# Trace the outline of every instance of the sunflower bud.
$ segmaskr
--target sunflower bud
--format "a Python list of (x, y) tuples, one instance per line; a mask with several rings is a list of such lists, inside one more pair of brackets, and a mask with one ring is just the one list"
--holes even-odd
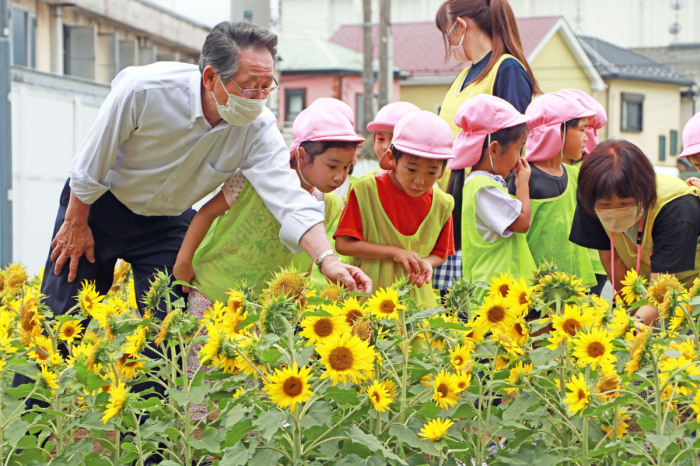
[(356, 322), (352, 327), (351, 334), (357, 336), (361, 339), (365, 341), (370, 341), (373, 334), (371, 322), (367, 319), (363, 319)]

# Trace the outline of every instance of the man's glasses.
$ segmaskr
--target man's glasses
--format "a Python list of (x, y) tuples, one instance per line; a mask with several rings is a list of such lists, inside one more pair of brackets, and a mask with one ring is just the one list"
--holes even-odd
[(261, 97), (261, 96), (265, 98), (279, 89), (279, 85), (274, 77), (273, 78), (274, 85), (270, 87), (264, 88), (254, 88), (242, 89), (235, 81), (231, 80), (241, 93), (242, 97), (246, 98), (253, 99)]

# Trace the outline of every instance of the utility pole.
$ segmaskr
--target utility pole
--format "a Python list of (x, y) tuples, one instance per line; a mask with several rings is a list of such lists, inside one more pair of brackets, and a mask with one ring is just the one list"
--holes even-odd
[(359, 123), (358, 128), (361, 132), (365, 132), (366, 124), (372, 120), (373, 114), (372, 102), (373, 100), (373, 91), (374, 79), (372, 67), (373, 53), (372, 31), (371, 12), (371, 0), (363, 0), (363, 48), (364, 52), (363, 81), (364, 85), (363, 104), (363, 112), (362, 119)]
[(12, 156), (11, 133), (11, 110), (9, 97), (11, 88), (11, 53), (8, 0), (0, 0), (0, 267), (4, 267), (12, 262), (12, 203), (10, 197), (12, 186)]
[(378, 105), (380, 108), (392, 101), (393, 77), (392, 48), (391, 34), (390, 11), (391, 0), (379, 0), (380, 7), (379, 32), (379, 94)]

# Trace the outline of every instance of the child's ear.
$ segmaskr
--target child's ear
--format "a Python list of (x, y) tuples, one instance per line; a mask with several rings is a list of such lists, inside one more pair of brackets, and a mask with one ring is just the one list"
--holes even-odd
[(442, 166), (442, 168), (439, 176), (438, 179), (443, 177), (444, 174), (446, 169), (447, 163), (447, 161), (445, 161)]
[(490, 154), (492, 158), (498, 156), (502, 153), (502, 148), (499, 142), (494, 140), (495, 141), (492, 141), (488, 147), (489, 153)]
[(388, 150), (384, 153), (386, 154), (384, 157), (386, 161), (388, 166), (390, 167), (389, 170), (395, 170), (396, 168), (396, 162), (393, 156), (393, 153), (391, 149), (386, 149)]
[(300, 168), (301, 166), (302, 165), (307, 165), (309, 162), (309, 156), (305, 149), (300, 145), (297, 150), (297, 159), (298, 157), (297, 163)]

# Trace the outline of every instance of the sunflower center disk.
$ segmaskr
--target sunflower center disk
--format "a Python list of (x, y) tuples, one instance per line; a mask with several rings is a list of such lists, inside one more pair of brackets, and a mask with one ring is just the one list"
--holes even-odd
[(322, 337), (327, 337), (332, 333), (333, 329), (333, 325), (331, 320), (327, 318), (320, 318), (314, 325), (314, 332), (317, 336)]
[(391, 300), (383, 300), (379, 306), (380, 313), (381, 312), (385, 314), (390, 314), (394, 311), (395, 305)]
[(571, 319), (567, 319), (562, 325), (563, 330), (572, 336), (575, 335), (576, 332), (581, 329), (581, 324), (577, 320)]
[(599, 357), (603, 355), (605, 351), (604, 345), (602, 343), (598, 342), (593, 342), (588, 345), (587, 350), (587, 355), (593, 358)]
[(362, 313), (358, 310), (349, 310), (346, 315), (346, 319), (347, 323), (351, 325), (360, 317), (362, 317)]
[(349, 370), (353, 365), (353, 356), (352, 351), (347, 348), (343, 347), (339, 347), (333, 349), (329, 354), (329, 362), (332, 369), (338, 371), (342, 371)]
[(283, 390), (286, 395), (291, 397), (295, 397), (301, 394), (303, 385), (301, 380), (299, 378), (291, 376), (285, 380), (283, 386)]
[(498, 290), (504, 299), (507, 295), (509, 291), (509, 286), (506, 284), (504, 284), (500, 286)]
[(437, 387), (437, 391), (441, 396), (442, 397), (446, 397), (449, 393), (449, 389), (445, 384), (441, 384)]
[(505, 309), (501, 306), (492, 306), (488, 311), (487, 316), (488, 320), (492, 323), (499, 323), (504, 319), (505, 315)]

